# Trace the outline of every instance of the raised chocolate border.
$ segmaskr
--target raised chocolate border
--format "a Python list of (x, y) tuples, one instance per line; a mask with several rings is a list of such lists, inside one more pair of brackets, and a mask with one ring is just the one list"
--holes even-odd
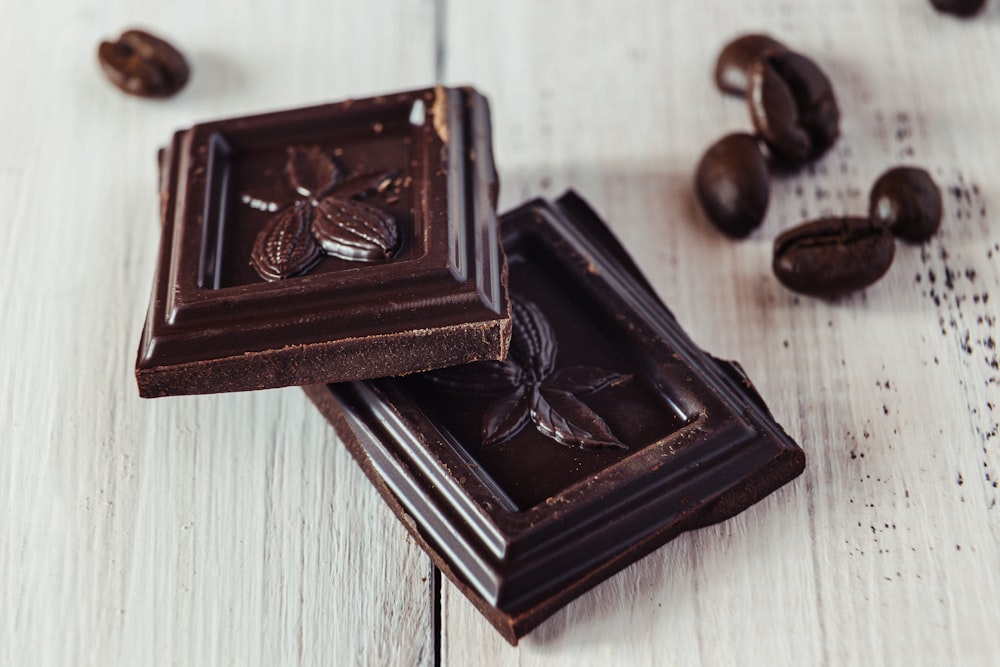
[[(491, 149), (489, 111), (486, 99), (470, 88), (437, 88), (201, 124), (177, 134), (161, 159), (163, 170), (163, 229), (153, 293), (137, 357), (136, 374), (141, 396), (235, 391), (396, 375), (506, 355), (510, 326), (505, 264), (497, 236), (495, 208), (497, 184)], [(205, 226), (215, 213), (209, 193), (226, 171), (218, 148), (228, 135), (250, 136), (267, 130), (288, 131), (289, 126), (310, 127), (410, 115), (415, 105), (422, 105), (422, 122), (412, 126), (415, 246), (408, 260), (307, 275), (277, 282), (216, 288), (206, 284), (205, 255), (215, 252)]]
[(731, 517), (799, 474), (804, 469), (804, 453), (773, 420), (738, 366), (711, 358), (686, 336), (612, 235), (582, 200), (570, 192), (554, 204), (536, 200), (501, 218), (507, 251), (527, 234), (567, 264), (580, 287), (606, 312), (619, 313), (634, 326), (628, 334), (632, 343), (643, 349), (658, 374), (671, 381), (682, 413), (693, 417), (683, 428), (537, 505), (518, 513), (481, 477), (474, 463), (463, 457), (391, 380), (306, 387), (307, 393), (327, 417), (381, 493), (442, 569), (512, 643), (570, 600), (682, 532)]

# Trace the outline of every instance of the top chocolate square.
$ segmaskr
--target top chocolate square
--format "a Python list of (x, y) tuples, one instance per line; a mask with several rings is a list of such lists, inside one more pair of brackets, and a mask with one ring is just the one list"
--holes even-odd
[(492, 157), (488, 103), (475, 90), (438, 88), (202, 124), (178, 133), (161, 156), (162, 235), (153, 293), (137, 357), (136, 374), (141, 396), (224, 392), (391, 376), (485, 359), (503, 359), (511, 334), (505, 263), (498, 239), (495, 210), (497, 181)]

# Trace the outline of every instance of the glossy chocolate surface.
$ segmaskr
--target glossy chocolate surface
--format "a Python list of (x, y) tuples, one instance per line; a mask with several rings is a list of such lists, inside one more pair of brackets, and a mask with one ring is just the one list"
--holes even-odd
[(508, 361), (477, 363), (403, 378), (306, 387), (386, 500), (440, 567), (512, 643), (570, 600), (682, 532), (729, 518), (801, 473), (805, 455), (776, 424), (738, 366), (712, 358), (691, 342), (605, 226), (581, 199), (570, 192), (555, 203), (534, 201), (502, 217), (501, 224), (508, 258), (515, 327)]
[(232, 391), (396, 375), (506, 355), (510, 326), (505, 267), (497, 233), (495, 209), (497, 182), (492, 159), (488, 105), (474, 90), (438, 88), (203, 124), (178, 133), (161, 157), (162, 238), (152, 299), (138, 354), (136, 374), (142, 396)]

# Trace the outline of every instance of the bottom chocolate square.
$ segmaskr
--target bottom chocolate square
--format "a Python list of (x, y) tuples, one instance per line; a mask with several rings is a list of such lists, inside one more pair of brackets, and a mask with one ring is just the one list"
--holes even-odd
[(685, 531), (730, 518), (802, 472), (805, 455), (776, 423), (738, 365), (710, 357), (687, 337), (615, 238), (582, 199), (570, 192), (554, 203), (535, 201), (508, 213), (500, 220), (508, 259), (514, 327), (510, 355), (505, 362), (488, 361), (400, 378), (306, 387), (308, 393), (388, 503), (433, 560), (512, 644), (573, 598)]

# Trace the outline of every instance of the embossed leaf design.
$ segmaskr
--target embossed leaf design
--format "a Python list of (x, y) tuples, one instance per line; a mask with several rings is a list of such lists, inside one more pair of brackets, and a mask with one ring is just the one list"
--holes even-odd
[(530, 413), (529, 408), (530, 402), (528, 389), (522, 386), (492, 403), (484, 416), (482, 430), (482, 447), (487, 448), (498, 446), (511, 439), (527, 425), (530, 420)]
[(399, 174), (399, 169), (388, 172), (368, 172), (336, 183), (328, 192), (328, 196), (344, 199), (361, 199), (372, 196), (377, 192), (383, 191), (390, 186), (392, 182)]
[[(400, 171), (368, 172), (343, 181), (336, 161), (320, 146), (291, 146), (286, 149), (286, 174), (290, 183), (302, 198), (270, 220), (257, 239), (251, 259), (259, 274), (267, 280), (275, 280), (301, 274), (313, 266), (322, 252), (350, 261), (374, 262), (391, 259), (399, 250), (401, 238), (396, 219), (391, 213), (358, 201), (384, 191), (390, 186)], [(245, 193), (241, 199), (251, 207), (266, 211), (278, 210), (280, 205)], [(312, 238), (312, 243), (297, 236), (304, 222)]]
[(326, 253), (348, 260), (359, 261), (375, 261), (391, 259), (399, 247), (400, 239), (395, 218), (391, 213), (353, 200), (327, 197), (316, 203), (316, 213), (312, 222), (312, 233)]
[(498, 446), (510, 440), (531, 421), (539, 432), (563, 445), (588, 449), (612, 448), (629, 449), (611, 431), (606, 422), (578, 397), (619, 385), (631, 379), (631, 375), (585, 366), (566, 367), (554, 373), (557, 350), (555, 334), (546, 317), (534, 303), (512, 295), (513, 332), (509, 359), (504, 362), (482, 362), (430, 372), (422, 376), (439, 387), (458, 394), (501, 395), (488, 408), (482, 422), (482, 448)]
[(631, 379), (631, 375), (623, 374), (598, 368), (581, 366), (574, 366), (561, 369), (554, 374), (546, 384), (550, 387), (565, 391), (577, 396), (584, 396), (606, 388), (617, 386)]
[(555, 364), (557, 346), (554, 332), (546, 317), (536, 305), (528, 300), (512, 300), (513, 330), (509, 356), (525, 370), (529, 380), (541, 381), (551, 373)]
[(339, 179), (339, 170), (335, 162), (324, 150), (317, 146), (296, 146), (286, 148), (287, 157), (286, 170), (289, 181), (298, 193), (304, 197), (322, 197)]
[(427, 380), (443, 389), (457, 393), (464, 393), (476, 395), (493, 395), (514, 390), (520, 385), (522, 372), (519, 366), (508, 360), (503, 362), (487, 361), (440, 369), (425, 375)]
[(628, 448), (613, 435), (605, 421), (589, 407), (569, 392), (543, 389), (532, 397), (531, 416), (538, 430), (562, 444), (586, 449), (607, 448), (617, 448), (626, 449)]
[(321, 249), (316, 242), (311, 232), (312, 207), (303, 202), (297, 202), (295, 205), (285, 208), (274, 215), (257, 236), (251, 252), (251, 263), (260, 275), (268, 281), (275, 281), (302, 273), (312, 267), (321, 256)]

